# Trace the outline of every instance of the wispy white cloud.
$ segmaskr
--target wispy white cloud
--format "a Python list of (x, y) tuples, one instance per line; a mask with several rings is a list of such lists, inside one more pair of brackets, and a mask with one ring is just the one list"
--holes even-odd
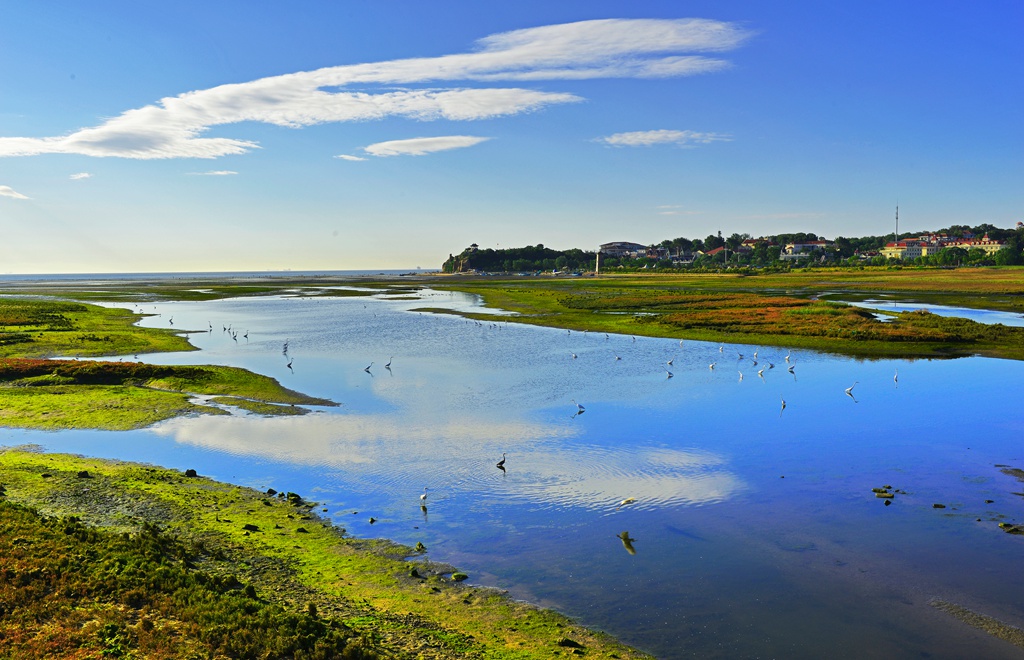
[[(212, 158), (251, 151), (260, 146), (252, 140), (224, 137), (202, 137), (210, 128), (250, 121), (294, 128), (330, 122), (346, 122), (395, 116), (421, 120), (469, 120), (508, 116), (582, 100), (574, 94), (515, 88), (479, 88), (401, 89), (401, 85), (463, 81), (485, 82), (506, 81), (569, 80), (616, 77), (663, 78), (715, 72), (730, 66), (725, 60), (704, 54), (733, 50), (749, 37), (749, 33), (732, 23), (701, 19), (604, 19), (524, 29), (485, 37), (470, 53), (330, 67), (225, 85), (164, 98), (156, 104), (129, 110), (99, 125), (52, 138), (0, 137), (0, 157), (58, 153), (141, 159), (180, 158)], [(357, 85), (359, 92), (344, 88)], [(373, 85), (389, 86), (375, 91)]]
[(0, 196), (10, 197), (16, 199), (26, 200), (30, 198), (14, 190), (10, 187), (5, 185), (0, 185)]
[(662, 129), (656, 130), (618, 133), (595, 140), (612, 146), (628, 146), (632, 147), (671, 144), (681, 147), (691, 147), (698, 144), (706, 144), (719, 141), (731, 141), (731, 136), (723, 134), (698, 132), (687, 130), (675, 130)]
[(345, 154), (341, 154), (334, 157), (344, 160), (354, 162), (365, 161), (368, 159), (362, 157), (351, 155)]
[(192, 172), (188, 173), (189, 175), (204, 176), (226, 176), (237, 175), (238, 173), (237, 171), (225, 170), (213, 170), (215, 171), (197, 172)]
[(486, 137), (456, 135), (454, 136), (426, 137), (382, 142), (370, 145), (364, 148), (367, 153), (374, 156), (383, 157), (405, 155), (420, 156), (437, 152), (469, 147), (491, 139)]
[(77, 173), (69, 175), (70, 180), (74, 181), (87, 179), (92, 177), (92, 174), (85, 172)]

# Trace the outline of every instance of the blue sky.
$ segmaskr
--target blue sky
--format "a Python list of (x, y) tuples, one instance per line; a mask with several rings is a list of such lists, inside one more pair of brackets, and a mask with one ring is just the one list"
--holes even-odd
[(678, 236), (811, 231), (830, 237), (889, 233), (897, 200), (904, 230), (986, 222), (1009, 228), (1024, 217), (1024, 3), (918, 1), (513, 2), (133, 2), (6, 2), (0, 36), (0, 273), (291, 270), (434, 267), (465, 246), (510, 247), (541, 243), (561, 250), (619, 240), (648, 243)]

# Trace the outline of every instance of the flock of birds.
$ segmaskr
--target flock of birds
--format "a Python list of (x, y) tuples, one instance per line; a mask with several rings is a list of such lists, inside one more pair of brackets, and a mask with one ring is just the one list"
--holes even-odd
[[(759, 367), (756, 372), (762, 382), (767, 383), (765, 376), (765, 371), (775, 369), (775, 363), (764, 359), (763, 364), (759, 363), (759, 348), (752, 352), (751, 367)], [(792, 353), (788, 352), (783, 358), (787, 372), (796, 378), (796, 365), (792, 361)], [(850, 397), (854, 402), (859, 403), (852, 391), (860, 381), (855, 381), (854, 384), (844, 390), (846, 396)], [(572, 416), (574, 418), (585, 412), (585, 407), (571, 398), (572, 403), (577, 407)], [(787, 406), (786, 400), (780, 396), (780, 418)], [(667, 368), (663, 368), (667, 379), (672, 379), (675, 374)], [(737, 352), (737, 361), (742, 362), (747, 359), (744, 353)], [(714, 371), (719, 361), (713, 361), (708, 364), (709, 371)], [(675, 359), (673, 356), (666, 361), (666, 367), (673, 367)], [(737, 369), (739, 383), (744, 380), (744, 374), (742, 370)], [(898, 369), (893, 376), (894, 385), (898, 388)], [(613, 352), (614, 361), (619, 362), (623, 358), (617, 353)], [(570, 352), (570, 356), (574, 361), (580, 356), (575, 352)], [(725, 345), (719, 345), (719, 353), (725, 353)], [(631, 342), (636, 343), (636, 337), (631, 335)], [(606, 332), (604, 336), (606, 341), (611, 338)], [(683, 340), (679, 340), (679, 345), (681, 349), (684, 344)], [(571, 330), (567, 330), (567, 334), (571, 335)]]
[[(776, 365), (768, 360), (759, 363), (759, 349), (752, 352), (751, 367), (757, 368), (757, 376), (766, 383), (765, 372), (775, 369)], [(632, 543), (637, 540), (630, 537), (628, 532), (624, 531), (618, 536), (628, 553), (637, 554)], [(282, 346), (282, 354), (287, 361), (285, 366), (292, 371), (293, 358), (289, 353), (290, 339), (286, 339)], [(425, 518), (427, 513), (428, 487), (424, 485), (423, 492), (419, 495), (420, 507)], [(795, 366), (791, 353), (787, 353), (783, 358), (788, 373), (796, 377)], [(676, 357), (671, 357), (666, 361), (664, 370), (667, 379), (673, 378), (675, 374), (669, 369), (674, 367)], [(223, 325), (221, 330), (237, 342), (240, 333), (230, 325)], [(584, 414), (587, 410), (580, 402), (570, 399), (575, 408), (572, 418)], [(494, 466), (503, 473), (506, 472), (507, 453), (503, 452), (501, 458)], [(858, 403), (853, 390), (860, 383), (856, 380), (852, 385), (844, 390), (845, 395)], [(473, 320), (469, 322), (481, 327), (500, 329), (501, 325), (497, 323), (487, 323)], [(616, 511), (637, 501), (634, 497), (628, 497), (617, 503)], [(780, 395), (780, 418), (787, 407), (787, 401)], [(368, 374), (373, 375), (371, 370), (375, 363), (371, 361), (363, 370)], [(390, 373), (394, 357), (392, 355), (384, 366)], [(748, 359), (743, 353), (737, 352), (737, 362), (743, 362)], [(622, 362), (622, 356), (613, 351), (612, 356), (615, 362)], [(714, 371), (719, 361), (713, 361), (708, 364), (708, 370)], [(893, 376), (894, 385), (898, 387), (899, 374), (897, 369)], [(571, 360), (577, 360), (579, 356), (578, 352), (570, 351)], [(743, 370), (737, 369), (738, 378), (741, 383), (744, 378)], [(250, 332), (246, 330), (241, 336), (248, 342)], [(208, 332), (212, 333), (214, 328), (213, 324), (208, 322)], [(720, 344), (718, 352), (724, 354), (725, 346)], [(375, 517), (369, 517), (370, 525), (378, 521)], [(604, 341), (610, 341), (611, 337), (605, 332)], [(567, 329), (566, 336), (572, 336), (572, 329)], [(636, 343), (636, 336), (630, 336), (631, 343)], [(679, 347), (683, 349), (684, 341), (679, 339)], [(169, 324), (173, 327), (173, 317), (169, 317)]]

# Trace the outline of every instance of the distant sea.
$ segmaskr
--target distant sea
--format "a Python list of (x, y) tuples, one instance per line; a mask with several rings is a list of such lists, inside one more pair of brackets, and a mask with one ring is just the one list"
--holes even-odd
[(102, 281), (163, 280), (184, 279), (188, 280), (199, 279), (262, 279), (308, 277), (349, 277), (372, 276), (398, 276), (414, 274), (426, 274), (438, 272), (437, 269), (414, 268), (410, 269), (325, 270), (296, 271), (292, 270), (255, 271), (187, 272), (131, 273), (84, 273), (24, 274), (0, 274), (0, 281), (15, 281), (22, 282), (41, 281)]

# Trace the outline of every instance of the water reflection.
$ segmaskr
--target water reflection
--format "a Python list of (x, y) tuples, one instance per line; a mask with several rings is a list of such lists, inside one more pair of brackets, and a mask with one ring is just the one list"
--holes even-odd
[[(615, 503), (628, 496), (634, 509), (713, 503), (724, 500), (743, 488), (742, 482), (725, 468), (725, 459), (708, 451), (635, 447), (603, 447), (565, 442), (579, 432), (571, 427), (473, 418), (453, 419), (444, 424), (414, 425), (383, 415), (320, 414), (272, 419), (208, 416), (172, 420), (154, 427), (153, 432), (183, 444), (235, 454), (345, 471), (347, 479), (396, 498), (415, 491), (422, 482), (447, 494), (487, 488), (491, 496), (530, 501), (540, 504), (615, 513)], [(502, 482), (493, 482), (493, 459), (502, 448), (508, 456)]]
[[(333, 519), (358, 536), (378, 536), (429, 546), (431, 559), (455, 563), (477, 581), (556, 608), (664, 657), (1013, 657), (938, 617), (926, 603), (937, 593), (1019, 625), (1019, 542), (996, 525), (1024, 520), (1020, 485), (993, 465), (1022, 467), (1019, 389), (1007, 385), (1024, 381), (1024, 363), (1002, 360), (859, 360), (777, 348), (716, 344), (562, 331), (409, 312), (416, 308), (449, 306), (466, 312), (479, 309), (473, 296), (423, 290), (416, 300), (339, 297), (284, 297), (159, 304), (145, 325), (214, 331), (191, 336), (201, 353), (148, 356), (147, 362), (232, 364), (273, 376), (290, 388), (344, 404), (299, 418), (207, 417), (177, 420), (128, 434), (5, 432), (4, 443), (36, 442), (52, 449), (159, 463), (257, 487), (295, 490), (325, 503)], [(907, 492), (886, 508), (870, 491), (887, 483)], [(392, 370), (362, 371), (372, 360), (382, 365), (393, 356)], [(227, 326), (249, 331), (248, 342), (228, 336)], [(294, 370), (280, 353), (287, 340)], [(423, 510), (418, 496), (426, 485), (430, 496)]]

